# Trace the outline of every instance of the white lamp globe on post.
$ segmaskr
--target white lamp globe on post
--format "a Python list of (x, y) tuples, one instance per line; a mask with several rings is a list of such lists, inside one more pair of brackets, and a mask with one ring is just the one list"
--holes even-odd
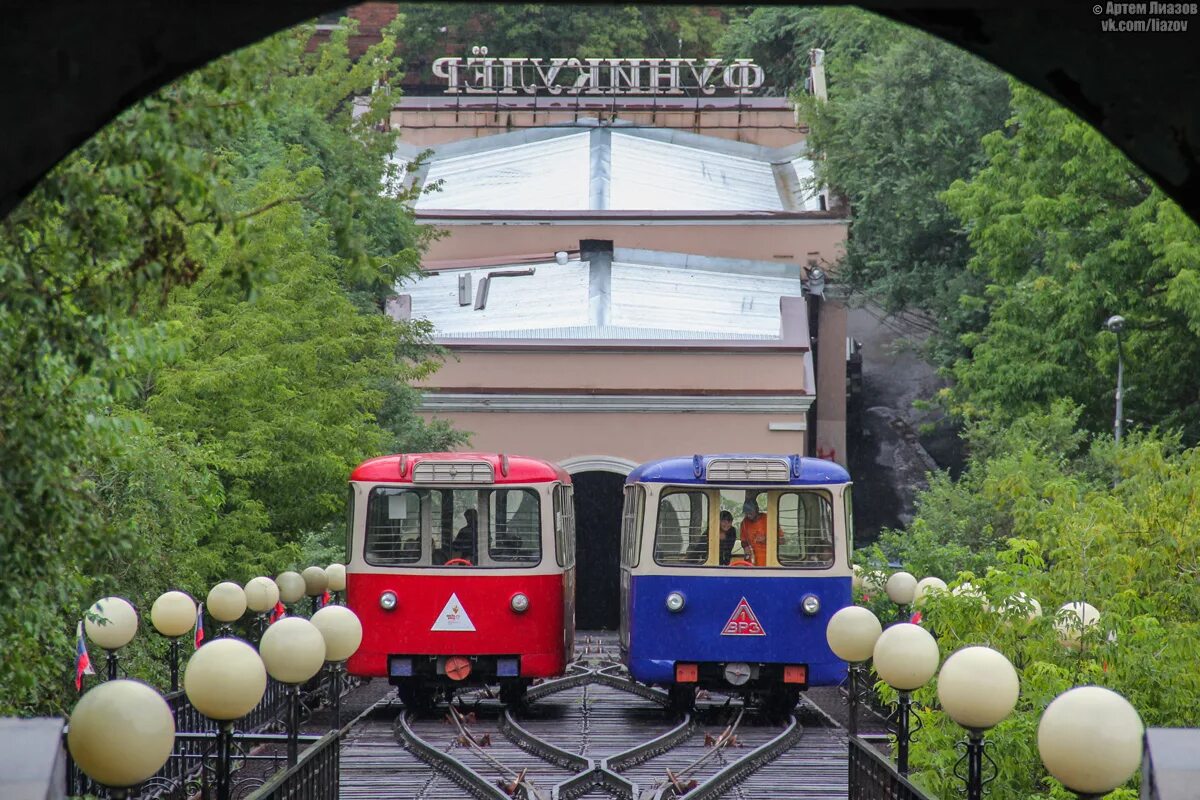
[(912, 574), (904, 571), (893, 573), (887, 580), (884, 587), (889, 599), (899, 607), (899, 619), (904, 619), (907, 614), (907, 608), (913, 604), (915, 597), (915, 592), (918, 581)]
[(290, 609), (293, 605), (301, 600), (305, 596), (306, 582), (299, 572), (291, 571), (286, 571), (276, 576), (275, 581), (279, 590), (281, 602)]
[(1019, 680), (1015, 669), (1006, 657), (994, 649), (980, 646), (961, 648), (951, 655), (943, 665), (938, 677), (938, 696), (944, 711), (957, 723), (968, 730), (966, 757), (967, 763), (967, 800), (981, 800), (983, 784), (984, 732), (1008, 717), (1015, 707), (1019, 694)]
[(184, 689), (192, 705), (203, 715), (218, 722), (216, 786), (218, 800), (229, 800), (232, 786), (230, 764), (232, 750), (234, 722), (250, 713), (262, 699), (267, 683), (266, 671), (262, 660), (251, 645), (233, 636), (213, 640), (196, 651), (188, 663), (184, 676)]
[(288, 685), (288, 760), (290, 766), (295, 766), (298, 755), (299, 701), (299, 686), (314, 677), (324, 665), (326, 650), (325, 640), (320, 630), (311, 622), (301, 617), (288, 617), (278, 621), (265, 630), (259, 645), (259, 652), (270, 676), (281, 683)]
[(920, 607), (926, 598), (937, 592), (946, 592), (948, 589), (947, 584), (939, 578), (931, 576), (922, 579), (918, 581), (914, 590), (914, 596), (913, 603), (914, 607)]
[(227, 581), (218, 584), (211, 589), (207, 597), (206, 604), (209, 614), (218, 622), (222, 623), (218, 636), (227, 636), (231, 634), (231, 625), (243, 616), (247, 608), (247, 599), (244, 591), (241, 586), (233, 582)]
[(138, 614), (131, 602), (119, 597), (111, 596), (103, 598), (92, 605), (85, 617), (84, 626), (88, 639), (107, 651), (107, 671), (109, 680), (116, 680), (118, 676), (118, 658), (117, 651), (127, 645), (136, 634), (138, 627)]
[(280, 591), (274, 580), (268, 577), (260, 576), (252, 579), (246, 584), (243, 590), (246, 596), (247, 608), (256, 615), (256, 626), (258, 635), (260, 639), (268, 624), (268, 615), (280, 601)]
[(997, 608), (997, 612), (1002, 616), (1010, 619), (1016, 617), (1027, 623), (1031, 622), (1041, 616), (1042, 610), (1040, 603), (1034, 598), (1023, 592), (1017, 592), (1009, 597)]
[(1070, 690), (1058, 696), (1046, 709), (1039, 724), (1037, 741), (1040, 756), (1047, 770), (1067, 788), (1082, 798), (1100, 798), (1128, 781), (1142, 762), (1144, 726), (1136, 710), (1124, 697), (1108, 689), (1095, 686), (1085, 686)]
[(908, 774), (908, 754), (910, 738), (911, 692), (925, 685), (937, 671), (940, 655), (936, 641), (928, 631), (917, 625), (909, 623), (898, 623), (887, 628), (880, 636), (875, 645), (873, 656), (875, 670), (881, 679), (898, 691), (897, 716), (897, 769), (903, 776)]
[(169, 648), (168, 661), (170, 670), (171, 692), (178, 691), (179, 687), (179, 637), (189, 632), (195, 625), (197, 613), (196, 605), (190, 596), (180, 591), (169, 591), (156, 598), (151, 609), (151, 622), (158, 633), (169, 639)]
[(341, 598), (341, 593), (345, 591), (346, 587), (346, 568), (343, 564), (337, 563), (332, 563), (325, 570), (328, 581), (328, 589), (333, 595), (333, 602), (340, 602)]
[(1055, 620), (1055, 627), (1058, 633), (1060, 642), (1069, 649), (1082, 650), (1084, 636), (1088, 630), (1094, 627), (1099, 623), (1100, 613), (1095, 607), (1084, 601), (1065, 603), (1057, 612)]
[(113, 790), (112, 797), (127, 797), (128, 789), (155, 775), (166, 762), (174, 747), (175, 727), (173, 715), (164, 698), (150, 686), (134, 680), (112, 680), (87, 691), (71, 712), (67, 735), (68, 748), (76, 764), (94, 781)]
[(316, 612), (322, 605), (322, 597), (328, 586), (328, 577), (324, 569), (318, 566), (311, 566), (302, 571), (302, 577), (305, 582), (305, 594), (312, 598), (312, 613)]
[(335, 729), (340, 728), (340, 701), (342, 682), (342, 673), (346, 660), (355, 653), (361, 644), (363, 632), (361, 622), (355, 613), (346, 607), (338, 605), (329, 605), (317, 611), (313, 616), (311, 622), (320, 632), (325, 642), (325, 659), (329, 664), (334, 724)]
[(862, 674), (865, 662), (872, 657), (875, 645), (882, 632), (882, 626), (875, 614), (868, 609), (860, 606), (848, 606), (833, 614), (827, 626), (827, 642), (835, 655), (848, 663), (849, 677), (848, 695), (849, 731), (851, 736), (857, 736), (857, 708), (862, 690)]

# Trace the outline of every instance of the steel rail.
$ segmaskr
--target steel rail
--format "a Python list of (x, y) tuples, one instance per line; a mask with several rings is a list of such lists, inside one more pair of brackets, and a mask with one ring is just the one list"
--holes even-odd
[(505, 707), (499, 721), (499, 730), (507, 738), (523, 750), (544, 760), (566, 769), (578, 772), (589, 770), (593, 765), (593, 760), (559, 747), (538, 737), (525, 729), (512, 716), (511, 708)]
[[(713, 800), (724, 794), (727, 790), (763, 765), (777, 758), (795, 745), (803, 735), (804, 729), (798, 722), (795, 716), (790, 716), (787, 728), (775, 737), (739, 758), (690, 790), (686, 794), (688, 800)], [(680, 796), (675, 793), (672, 786), (669, 782), (656, 796), (664, 800)]]
[(457, 758), (425, 741), (414, 732), (409, 723), (410, 712), (405, 711), (397, 716), (394, 730), (397, 740), (407, 749), (475, 797), (481, 800), (512, 800), (508, 795)]
[(553, 797), (557, 800), (571, 800), (591, 792), (598, 788), (621, 800), (634, 800), (637, 789), (636, 784), (607, 768), (601, 763), (582, 773), (555, 785)]
[(698, 720), (691, 714), (686, 714), (683, 721), (676, 727), (659, 736), (616, 754), (611, 755), (602, 760), (602, 765), (615, 772), (619, 772), (655, 757), (666, 753), (691, 737), (698, 726)]

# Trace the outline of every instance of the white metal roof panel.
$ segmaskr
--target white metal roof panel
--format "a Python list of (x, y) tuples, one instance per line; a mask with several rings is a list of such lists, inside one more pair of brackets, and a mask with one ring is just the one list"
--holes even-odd
[[(412, 316), (432, 321), (438, 336), (452, 330), (466, 336), (482, 332), (535, 328), (586, 325), (589, 319), (588, 292), (589, 264), (573, 260), (564, 265), (549, 263), (448, 271), (427, 275), (400, 289), (412, 297)], [(526, 269), (531, 265), (535, 270), (533, 275), (491, 279), (485, 309), (476, 310), (473, 303), (461, 307), (458, 302), (458, 279), (463, 274), (471, 275), (472, 301), (478, 295), (481, 280), (490, 272)]]
[(632, 327), (659, 327), (682, 331), (720, 331), (728, 335), (778, 336), (780, 329), (780, 296), (801, 295), (802, 289), (799, 280), (743, 273), (719, 272), (653, 265), (615, 262), (612, 267), (611, 290), (611, 320), (614, 325)]
[(465, 338), (480, 339), (552, 339), (575, 340), (772, 340), (779, 336), (744, 334), (734, 334), (725, 329), (715, 328), (708, 330), (677, 330), (641, 327), (581, 325), (552, 328), (537, 328), (479, 332), (447, 331), (437, 331), (437, 337), (449, 339)]
[[(780, 334), (780, 297), (801, 295), (799, 278), (762, 273), (762, 266), (749, 262), (742, 268), (715, 269), (713, 265), (681, 266), (675, 259), (668, 263), (646, 263), (639, 261), (613, 261), (610, 270), (594, 272), (588, 262), (522, 264), (433, 273), (399, 288), (411, 296), (413, 317), (431, 321), (438, 338), (622, 339), (707, 340), (740, 339), (777, 339)], [(482, 281), (489, 273), (522, 270), (533, 266), (535, 274), (492, 278), (485, 309), (473, 308)], [(472, 303), (459, 305), (459, 276), (470, 276)], [(606, 318), (603, 326), (596, 323), (594, 304), (600, 303)]]
[(590, 182), (590, 135), (587, 130), (555, 138), (438, 159), (431, 161), (425, 186), (430, 187), (441, 181), (441, 190), (421, 194), (416, 204), (416, 210), (449, 209), (494, 210), (587, 210), (589, 206)]
[(799, 209), (805, 211), (821, 211), (819, 203), (819, 193), (814, 190), (814, 163), (804, 155), (791, 160), (791, 166), (795, 173), (798, 182), (801, 188), (800, 196), (796, 198)]
[(613, 129), (611, 137), (611, 186), (609, 196), (609, 208), (617, 210), (735, 210), (780, 211), (784, 209), (771, 165), (767, 161), (641, 137)]

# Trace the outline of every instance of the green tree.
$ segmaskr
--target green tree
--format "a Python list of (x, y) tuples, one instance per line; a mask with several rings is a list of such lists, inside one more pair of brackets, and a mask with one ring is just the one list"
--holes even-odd
[[(992, 66), (932, 36), (855, 9), (802, 9), (768, 6), (733, 22), (721, 46), (728, 55), (749, 53), (766, 66), (769, 83), (793, 87), (803, 115), (810, 127), (809, 145), (819, 156), (816, 180), (832, 187), (847, 199), (853, 216), (839, 278), (891, 311), (914, 309), (933, 315), (942, 334), (933, 341), (942, 360), (948, 343), (956, 353), (956, 335), (965, 330), (977, 330), (984, 321), (977, 308), (959, 303), (961, 293), (975, 291), (982, 281), (965, 269), (971, 252), (959, 221), (939, 196), (954, 180), (969, 177), (985, 163), (981, 136), (1002, 126), (1008, 110), (1008, 86), (1002, 74)], [(802, 93), (811, 48), (825, 49), (829, 100), (822, 102)]]
[(1010, 128), (985, 137), (988, 165), (971, 180), (956, 182), (944, 196), (967, 230), (974, 253), (969, 267), (987, 286), (960, 299), (963, 306), (984, 309), (988, 322), (982, 330), (960, 337), (966, 353), (952, 365), (955, 384), (949, 395), (952, 407), (965, 418), (990, 415), (1011, 420), (1063, 397), (1083, 407), (1082, 422), (1094, 432), (1111, 427), (1118, 343), (1102, 326), (1108, 316), (1119, 313), (1129, 321), (1123, 337), (1127, 388), (1125, 412), (1137, 425), (1182, 430), (1189, 444), (1200, 437), (1200, 375), (1193, 367), (1200, 359), (1200, 229), (1102, 136), (1068, 111), (1030, 90), (1015, 86)]
[(406, 35), (401, 46), (406, 61), (415, 69), (423, 69), (437, 57), (467, 54), (472, 45), (486, 45), (492, 55), (507, 57), (702, 57), (711, 55), (724, 28), (727, 10), (717, 6), (586, 5), (566, 5), (531, 3), (418, 3), (401, 7), (407, 20)]
[[(967, 596), (935, 596), (925, 606), (923, 624), (936, 634), (943, 659), (961, 647), (984, 644), (1000, 651), (1017, 667), (1022, 689), (1015, 714), (988, 734), (1000, 771), (990, 791), (995, 798), (1070, 798), (1042, 769), (1036, 747), (1037, 722), (1048, 701), (1075, 685), (1098, 684), (1120, 692), (1135, 706), (1146, 725), (1194, 727), (1199, 723), (1200, 679), (1194, 668), (1194, 652), (1200, 644), (1200, 595), (1194, 585), (1200, 549), (1200, 449), (1181, 450), (1177, 439), (1135, 434), (1118, 448), (1104, 436), (1089, 442), (1069, 433), (1070, 413), (1019, 420), (1022, 431), (987, 434), (998, 447), (992, 456), (971, 464), (983, 474), (992, 504), (1005, 509), (1007, 539), (991, 542), (991, 559), (956, 577), (982, 589), (987, 602)], [(937, 709), (936, 682), (915, 694), (926, 726), (914, 742), (913, 765), (918, 780), (940, 796), (949, 796), (958, 782), (952, 771), (962, 730)], [(932, 573), (956, 582), (954, 554), (940, 566), (939, 532), (949, 541), (962, 541), (955, 524), (947, 524), (941, 498), (942, 511), (930, 516), (924, 506), (920, 514), (936, 534), (924, 543), (905, 542), (905, 565), (919, 575)], [(1100, 610), (1099, 625), (1084, 632), (1082, 648), (1064, 647), (1055, 626), (1062, 605), (1083, 600)], [(1031, 450), (1042, 454), (1032, 474), (1012, 467), (1012, 454)], [(1074, 458), (1054, 458), (1045, 446), (1065, 433)], [(980, 482), (966, 479), (958, 486), (939, 491), (958, 493), (965, 509)], [(1042, 616), (1028, 621), (1029, 606), (1010, 600), (1020, 592), (1040, 603)], [(1138, 795), (1132, 785), (1112, 796), (1132, 799)], [(1039, 432), (1047, 422), (1058, 432)], [(1023, 437), (1031, 446), (1012, 448)]]
[[(389, 85), (399, 76), (394, 29), (358, 62), (347, 56), (351, 24), (315, 53), (304, 55), (311, 28), (287, 32), (217, 61), (139, 102), (58, 166), (0, 228), (0, 541), (6, 578), (0, 605), (0, 714), (51, 712), (65, 707), (74, 621), (98, 595), (119, 591), (146, 610), (154, 596), (172, 586), (203, 594), (215, 579), (246, 577), (296, 562), (307, 538), (330, 532), (341, 514), (346, 476), (355, 462), (405, 441), (448, 445), (460, 437), (443, 427), (426, 428), (415, 416), (411, 381), (432, 367), (427, 327), (395, 323), (381, 314), (382, 300), (415, 265), (424, 241), (403, 201), (380, 193), (395, 178), (386, 165), (394, 140), (376, 124), (390, 111)], [(126, 664), (136, 673), (155, 674), (145, 658), (159, 643), (140, 636)], [(370, 100), (352, 117), (355, 96)]]

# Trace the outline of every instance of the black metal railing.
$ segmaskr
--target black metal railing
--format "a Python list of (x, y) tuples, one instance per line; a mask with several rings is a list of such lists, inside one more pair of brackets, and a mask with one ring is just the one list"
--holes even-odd
[[(204, 716), (190, 703), (183, 690), (164, 695), (174, 719), (177, 735), (171, 754), (161, 770), (128, 795), (131, 800), (183, 800), (205, 787), (204, 767), (206, 760), (210, 759), (217, 729), (216, 723)], [(248, 733), (266, 731), (277, 724), (285, 708), (286, 686), (269, 678), (262, 700), (240, 723), (240, 728)], [(67, 792), (69, 796), (93, 795), (108, 798), (109, 793), (86, 776), (71, 759), (67, 752)]]
[(849, 800), (935, 800), (931, 796), (919, 789), (900, 773), (892, 763), (859, 737), (852, 735), (849, 739), (848, 758)]
[(350, 725), (339, 730), (329, 732), (302, 753), (295, 766), (279, 772), (254, 793), (248, 796), (247, 800), (338, 800), (340, 789), (340, 742)]

